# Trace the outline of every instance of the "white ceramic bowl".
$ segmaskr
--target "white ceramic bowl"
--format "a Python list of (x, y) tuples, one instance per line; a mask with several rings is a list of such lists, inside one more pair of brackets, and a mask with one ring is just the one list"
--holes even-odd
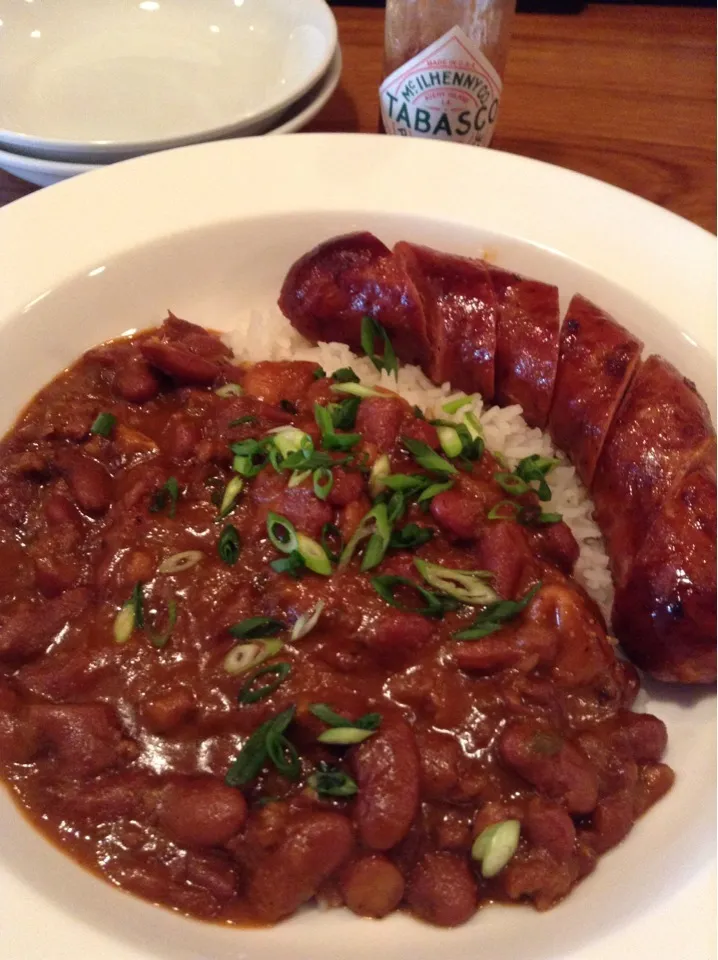
[[(464, 254), (487, 253), (500, 264), (559, 285), (564, 303), (578, 289), (608, 310), (692, 378), (712, 406), (715, 396), (716, 238), (653, 205), (590, 178), (505, 153), (395, 137), (301, 135), (289, 138), (251, 138), (177, 150), (120, 164), (20, 200), (0, 211), (0, 259), (0, 427), (4, 431), (35, 391), (85, 349), (105, 338), (160, 322), (169, 307), (189, 320), (227, 330), (241, 311), (272, 310), (288, 264), (314, 244), (338, 232), (370, 228), (390, 244), (401, 238)], [(645, 687), (638, 706), (664, 718), (670, 735), (667, 760), (678, 773), (674, 788), (562, 904), (542, 915), (528, 908), (487, 907), (470, 923), (454, 930), (437, 929), (397, 914), (379, 922), (361, 920), (341, 909), (321, 914), (312, 908), (273, 929), (239, 930), (193, 922), (122, 893), (85, 872), (33, 830), (0, 789), (0, 890), (3, 960), (48, 960), (84, 956), (99, 960), (361, 960), (476, 960), (707, 960), (715, 956), (715, 895), (711, 881), (715, 850), (715, 699), (712, 691), (681, 690), (656, 684)]]
[(312, 87), (328, 69), (337, 42), (336, 21), (324, 0), (23, 0), (0, 0), (0, 146), (53, 160), (77, 162), (105, 162), (173, 146), (230, 135), (261, 132), (272, 124), (272, 119)]
[[(339, 83), (342, 67), (341, 47), (337, 46), (328, 71), (308, 92), (275, 118), (276, 124), (264, 131), (264, 135), (269, 136), (291, 133), (301, 129), (313, 119), (327, 102)], [(96, 164), (76, 163), (39, 158), (0, 149), (0, 168), (26, 181), (39, 186), (48, 186), (81, 174), (100, 169), (112, 161)]]

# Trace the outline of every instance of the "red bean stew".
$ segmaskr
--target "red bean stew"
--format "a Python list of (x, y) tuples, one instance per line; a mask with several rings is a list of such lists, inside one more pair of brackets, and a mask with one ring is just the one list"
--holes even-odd
[[(171, 316), (161, 328), (94, 348), (39, 393), (2, 443), (0, 494), (0, 756), (3, 776), (35, 825), (79, 862), (124, 889), (192, 916), (249, 924), (276, 923), (312, 899), (378, 919), (401, 907), (436, 925), (457, 926), (490, 901), (528, 901), (541, 911), (559, 902), (672, 784), (673, 772), (661, 762), (667, 733), (659, 718), (630, 712), (639, 686), (635, 668), (617, 659), (598, 608), (571, 576), (579, 548), (563, 520), (542, 510), (552, 462), (534, 456), (510, 472), (490, 454), (470, 417), (453, 427), (429, 422), (395, 394), (362, 386), (351, 369), (326, 372), (305, 361), (236, 365), (229, 350), (211, 333)], [(387, 342), (378, 363), (393, 363)]]

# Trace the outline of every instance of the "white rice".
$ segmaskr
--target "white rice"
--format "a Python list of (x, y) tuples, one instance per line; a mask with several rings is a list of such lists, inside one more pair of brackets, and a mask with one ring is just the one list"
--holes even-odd
[[(548, 435), (525, 424), (520, 405), (501, 408), (496, 406), (485, 407), (477, 395), (470, 406), (462, 408), (457, 418), (472, 408), (482, 425), (488, 450), (504, 455), (510, 470), (524, 457), (534, 454), (557, 457), (561, 461), (548, 476), (553, 499), (542, 505), (544, 510), (561, 513), (579, 543), (580, 554), (575, 571), (576, 578), (599, 604), (608, 620), (613, 591), (607, 556), (599, 529), (593, 518), (593, 504), (566, 456), (554, 448)], [(271, 314), (252, 312), (238, 320), (226, 338), (238, 359), (249, 361), (288, 359), (312, 361), (329, 373), (339, 368), (351, 366), (365, 385), (372, 386), (380, 385), (401, 395), (412, 405), (418, 405), (429, 416), (447, 418), (440, 406), (461, 394), (451, 390), (449, 383), (437, 386), (430, 382), (418, 367), (401, 365), (397, 380), (384, 371), (378, 372), (367, 358), (355, 355), (346, 345), (334, 342), (313, 346), (297, 333), (277, 309)]]

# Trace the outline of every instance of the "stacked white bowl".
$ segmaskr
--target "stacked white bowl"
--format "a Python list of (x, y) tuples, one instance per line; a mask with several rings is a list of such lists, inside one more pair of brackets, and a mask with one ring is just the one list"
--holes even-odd
[(0, 168), (35, 184), (45, 185), (138, 155), (203, 141), (263, 134), (281, 134), (302, 128), (322, 107), (340, 81), (341, 59), (335, 19), (325, 0), (0, 0)]

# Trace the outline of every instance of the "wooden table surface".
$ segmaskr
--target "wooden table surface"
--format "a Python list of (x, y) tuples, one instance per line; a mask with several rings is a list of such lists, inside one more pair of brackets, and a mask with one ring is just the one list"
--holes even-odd
[[(502, 106), (493, 146), (583, 172), (643, 196), (714, 232), (716, 228), (716, 167), (715, 10), (595, 4), (578, 15), (518, 15), (514, 24)], [(342, 84), (307, 130), (376, 132), (383, 45), (383, 9), (335, 8), (344, 58)], [(0, 204), (9, 202), (35, 189), (0, 170)]]

